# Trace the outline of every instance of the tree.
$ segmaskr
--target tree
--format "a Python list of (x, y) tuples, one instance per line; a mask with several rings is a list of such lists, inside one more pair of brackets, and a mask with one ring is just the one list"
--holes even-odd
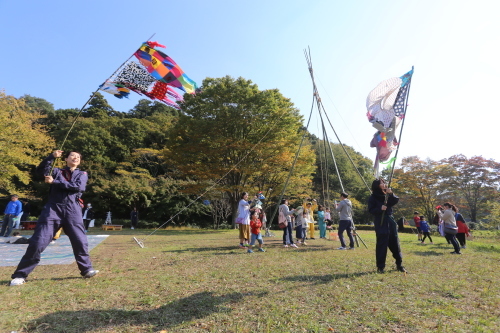
[(178, 110), (167, 105), (163, 103), (156, 101), (153, 102), (145, 99), (141, 99), (135, 107), (128, 112), (127, 116), (131, 118), (144, 118), (158, 114), (165, 114), (174, 116), (178, 116)]
[(406, 216), (411, 216), (414, 210), (422, 212), (430, 222), (435, 215), (435, 207), (441, 199), (448, 191), (447, 180), (454, 175), (455, 171), (448, 165), (444, 165), (439, 162), (430, 159), (422, 160), (417, 156), (410, 156), (403, 159), (400, 167), (395, 169), (391, 186), (400, 198), (399, 210)]
[(448, 183), (458, 195), (464, 198), (466, 204), (470, 212), (472, 222), (476, 222), (484, 207), (487, 201), (498, 196), (498, 188), (500, 181), (500, 164), (492, 159), (486, 159), (481, 156), (474, 156), (469, 159), (465, 156), (461, 154), (455, 155), (441, 161), (448, 164), (456, 170), (456, 173), (449, 179)]
[[(180, 103), (182, 113), (172, 130), (167, 147), (164, 151), (165, 159), (175, 165), (178, 171), (175, 176), (195, 180), (197, 184), (186, 189), (192, 193), (200, 193), (205, 188), (211, 185), (215, 188), (226, 193), (232, 205), (233, 221), (236, 216), (238, 202), (243, 191), (250, 192), (269, 188), (273, 188), (274, 194), (279, 193), (287, 177), (302, 135), (301, 127), (302, 118), (292, 103), (275, 89), (261, 91), (250, 81), (242, 78), (234, 79), (227, 76), (222, 78), (208, 78), (203, 81), (201, 92), (194, 95), (186, 94), (184, 102)], [(311, 177), (314, 167), (314, 156), (310, 146), (306, 144), (302, 149), (287, 194), (292, 195), (304, 192), (311, 186)]]
[(102, 118), (108, 116), (117, 116), (122, 117), (123, 115), (122, 113), (114, 110), (109, 104), (102, 94), (96, 93), (92, 98), (87, 107), (83, 110), (82, 115), (83, 117), (92, 118)]
[(21, 193), (30, 192), (30, 189), (26, 187), (31, 180), (31, 172), (33, 167), (40, 163), (42, 158), (49, 154), (54, 145), (54, 141), (47, 135), (45, 127), (39, 123), (39, 119), (44, 117), (39, 111), (33, 110), (30, 111), (23, 100), (7, 95), (2, 91), (0, 91), (0, 122), (2, 125), (2, 131), (0, 131), (0, 192), (4, 194)]

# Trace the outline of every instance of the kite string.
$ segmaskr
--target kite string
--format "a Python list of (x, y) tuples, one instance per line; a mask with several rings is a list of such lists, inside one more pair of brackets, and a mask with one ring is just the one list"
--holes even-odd
[(268, 135), (276, 126), (281, 119), (282, 119), (285, 114), (285, 110), (276, 121), (269, 129), (249, 151), (229, 170), (221, 177), (211, 186), (205, 191), (180, 210), (173, 216), (168, 220), (154, 230), (143, 238), (142, 237), (141, 242), (143, 242), (150, 236), (160, 229), (179, 215), (197, 201), (216, 186), (231, 172), (243, 162), (247, 157)]
[[(69, 135), (73, 129), (77, 121), (85, 108), (95, 96), (100, 89), (101, 85), (92, 93), (90, 97), (86, 102), (81, 108), (75, 117), (61, 144), (59, 148), (62, 151), (65, 144)], [(103, 84), (117, 73), (134, 55), (134, 53), (118, 67), (104, 82)], [(50, 171), (48, 175), (52, 175), (53, 170), (55, 166), (57, 159), (52, 164)], [(152, 36), (147, 39), (147, 41), (154, 37), (156, 33), (155, 32)]]

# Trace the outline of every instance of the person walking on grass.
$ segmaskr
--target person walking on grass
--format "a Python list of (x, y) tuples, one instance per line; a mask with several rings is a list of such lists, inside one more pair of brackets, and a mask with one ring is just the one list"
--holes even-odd
[(443, 221), (444, 234), (447, 241), (453, 245), (454, 251), (450, 254), (462, 254), (460, 251), (460, 247), (458, 242), (456, 238), (456, 234), (458, 233), (458, 229), (455, 218), (455, 211), (457, 211), (456, 207), (452, 204), (447, 202), (441, 207), (437, 211), (440, 217)]
[(262, 248), (263, 242), (263, 238), (261, 234), (261, 231), (262, 223), (259, 218), (259, 212), (255, 211), (252, 215), (252, 217), (250, 221), (251, 235), (251, 241), (249, 247), (247, 251), (249, 253), (253, 253), (252, 247), (254, 246), (256, 240), (258, 241), (259, 245), (259, 250), (257, 251), (264, 252), (266, 251)]
[(131, 230), (134, 230), (137, 226), (139, 218), (138, 211), (136, 207), (135, 206), (131, 212), (130, 216), (131, 222)]
[(54, 167), (50, 175), (51, 166), (55, 159), (62, 156), (63, 151), (56, 150), (41, 162), (36, 171), (45, 177), (45, 182), (51, 185), (48, 201), (40, 215), (27, 249), (12, 277), (11, 286), (24, 284), (28, 276), (39, 263), (41, 254), (51, 241), (56, 231), (61, 227), (70, 239), (76, 261), (81, 275), (85, 278), (90, 278), (96, 275), (99, 271), (93, 269), (88, 250), (88, 243), (84, 227), (80, 202), (80, 197), (85, 190), (88, 178), (87, 173), (77, 169), (81, 161), (81, 154), (70, 150), (65, 159), (67, 166), (61, 169)]
[(279, 211), (283, 214), (287, 221), (287, 225), (283, 230), (283, 241), (284, 247), (292, 247), (296, 248), (298, 247), (293, 241), (293, 236), (292, 231), (293, 227), (291, 219), (291, 215), (294, 214), (294, 210), (289, 210), (288, 204), (288, 200), (286, 199), (282, 199), (279, 207)]
[(392, 252), (398, 271), (406, 273), (406, 269), (402, 266), (402, 256), (397, 229), (397, 225), (392, 215), (392, 207), (399, 203), (399, 198), (393, 193), (391, 189), (387, 187), (383, 179), (375, 179), (372, 183), (372, 193), (368, 200), (368, 210), (374, 217), (374, 223), (376, 235), (376, 259), (377, 269), (379, 273), (384, 273), (388, 248)]
[(458, 231), (456, 237), (458, 241), (461, 248), (464, 249), (466, 248), (466, 237), (471, 235), (470, 234), (470, 230), (467, 225), (462, 215), (459, 213), (457, 208), (455, 207), (458, 211), (455, 211), (455, 217), (458, 229)]
[(240, 241), (239, 248), (247, 248), (249, 244), (247, 243), (250, 239), (250, 204), (248, 201), (248, 192), (242, 192), (238, 207), (238, 216), (235, 223), (239, 224), (239, 235)]
[(343, 235), (345, 230), (349, 238), (349, 250), (354, 250), (354, 239), (352, 233), (353, 226), (352, 215), (352, 204), (348, 197), (348, 193), (342, 192), (340, 196), (340, 202), (337, 204), (336, 209), (339, 214), (340, 221), (339, 222), (338, 236), (342, 246), (337, 249), (340, 250), (345, 250), (346, 246)]
[(320, 205), (318, 205), (318, 210), (317, 214), (318, 218), (318, 225), (320, 232), (320, 239), (326, 239), (326, 231), (325, 214), (324, 207)]
[(306, 214), (302, 206), (300, 206), (296, 208), (294, 213), (295, 217), (295, 228), (296, 232), (297, 244), (301, 244), (306, 246), (307, 244), (305, 241), (306, 237), (307, 225)]
[(423, 237), (421, 243), (424, 244), (425, 239), (428, 238), (429, 238), (430, 242), (430, 244), (433, 244), (432, 237), (431, 239), (430, 232), (430, 227), (427, 221), (425, 221), (425, 217), (423, 216), (421, 216), (419, 217), (420, 221), (420, 226)]
[(418, 241), (422, 241), (422, 232), (420, 222), (421, 221), (420, 219), (419, 212), (417, 211), (414, 212), (414, 216), (413, 218), (415, 226), (417, 230)]

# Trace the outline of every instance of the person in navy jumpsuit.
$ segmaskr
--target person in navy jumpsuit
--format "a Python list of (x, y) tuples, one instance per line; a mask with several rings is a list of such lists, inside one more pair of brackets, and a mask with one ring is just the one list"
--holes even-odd
[[(376, 262), (379, 273), (383, 273), (385, 268), (387, 249), (391, 251), (397, 267), (397, 271), (406, 272), (402, 264), (402, 256), (397, 229), (397, 225), (392, 215), (392, 207), (399, 203), (399, 198), (395, 196), (391, 189), (387, 187), (383, 179), (375, 179), (372, 184), (372, 193), (368, 200), (368, 210), (374, 217), (374, 223), (376, 235)], [(387, 194), (387, 202), (384, 201)]]
[(80, 164), (81, 156), (78, 152), (70, 152), (65, 160), (67, 166), (61, 169), (54, 168), (51, 175), (49, 175), (53, 161), (62, 155), (62, 151), (56, 150), (41, 162), (37, 169), (37, 173), (44, 175), (46, 183), (51, 184), (48, 202), (44, 207), (37, 222), (35, 230), (27, 249), (12, 277), (11, 285), (23, 284), (25, 280), (34, 268), (39, 264), (41, 255), (51, 241), (57, 231), (61, 226), (70, 240), (78, 267), (82, 276), (88, 279), (99, 272), (93, 269), (90, 259), (88, 248), (88, 243), (83, 223), (82, 210), (79, 199), (85, 190), (88, 178), (87, 173), (76, 168)]

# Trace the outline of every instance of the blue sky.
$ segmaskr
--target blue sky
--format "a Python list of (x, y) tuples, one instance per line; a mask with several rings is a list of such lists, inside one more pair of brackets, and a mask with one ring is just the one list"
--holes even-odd
[[(167, 46), (165, 50), (198, 85), (205, 77), (240, 76), (253, 81), (262, 89), (277, 88), (297, 106), (305, 116), (309, 113), (312, 100), (312, 87), (303, 50), (310, 47), (317, 83), (324, 105), (341, 140), (373, 160), (376, 151), (368, 145), (375, 131), (367, 120), (365, 102), (367, 95), (380, 81), (403, 74), (415, 66), (408, 108), (399, 157), (414, 155), (437, 160), (461, 153), (469, 157), (479, 155), (500, 161), (497, 134), (500, 117), (496, 99), (500, 85), (499, 47), (500, 21), (495, 1), (408, 0), (294, 1), (273, 0), (237, 1), (93, 1), (14, 1), (0, 0), (0, 89), (17, 97), (26, 94), (46, 99), (57, 108), (80, 108), (96, 88), (106, 79), (147, 39), (155, 32), (153, 39)], [(107, 99), (116, 110), (126, 111), (134, 107), (140, 97), (136, 95), (127, 100), (119, 100), (105, 93)], [(319, 133), (318, 115), (314, 115), (310, 128), (312, 132)]]

